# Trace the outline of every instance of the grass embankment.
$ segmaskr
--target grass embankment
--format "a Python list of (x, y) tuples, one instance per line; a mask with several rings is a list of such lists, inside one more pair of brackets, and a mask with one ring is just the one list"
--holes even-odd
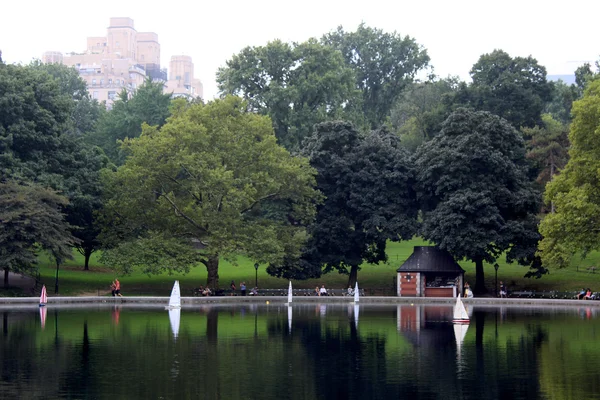
[[(545, 290), (574, 291), (584, 287), (600, 291), (600, 270), (591, 274), (587, 267), (600, 264), (600, 254), (596, 252), (568, 268), (553, 271), (540, 279), (523, 278), (528, 268), (514, 264), (508, 264), (503, 260), (499, 260), (498, 281), (503, 280), (511, 290)], [(95, 256), (91, 258), (89, 271), (83, 271), (83, 258), (75, 252), (75, 258), (60, 267), (59, 274), (59, 295), (103, 295), (108, 293), (110, 283), (117, 275), (106, 266), (101, 265)], [(180, 274), (153, 276), (136, 273), (129, 276), (120, 276), (123, 295), (151, 295), (168, 296), (175, 279), (180, 281), (182, 295), (186, 296), (191, 295), (192, 289), (206, 284), (207, 273), (204, 265), (200, 265), (185, 275)], [(424, 241), (417, 239), (405, 242), (388, 244), (389, 261), (385, 264), (375, 265), (365, 264), (359, 272), (358, 277), (359, 287), (381, 294), (393, 294), (395, 290), (396, 269), (411, 255), (414, 246), (427, 245)], [(255, 273), (254, 262), (243, 257), (239, 257), (236, 266), (222, 259), (219, 266), (220, 287), (227, 288), (233, 279), (238, 287), (240, 282), (245, 281), (249, 288), (255, 285)], [(313, 288), (322, 284), (330, 288), (346, 288), (348, 276), (334, 272), (315, 279), (293, 282), (294, 288)], [(47, 257), (40, 257), (40, 275), (50, 294), (54, 293), (56, 267)], [(262, 288), (286, 288), (289, 281), (266, 275), (266, 265), (261, 265), (258, 270), (258, 286)], [(495, 272), (493, 266), (485, 265), (485, 278), (487, 287), (493, 290), (495, 283)], [(474, 263), (462, 261), (461, 266), (466, 271), (465, 280), (475, 283)]]

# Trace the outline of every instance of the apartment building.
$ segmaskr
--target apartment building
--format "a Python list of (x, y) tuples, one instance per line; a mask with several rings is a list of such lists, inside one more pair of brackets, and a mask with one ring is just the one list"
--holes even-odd
[(171, 93), (175, 96), (183, 96), (192, 98), (203, 97), (203, 89), (201, 81), (194, 77), (194, 67), (190, 56), (172, 56), (171, 61), (171, 72), (168, 76), (166, 69), (161, 69), (160, 60), (160, 46), (157, 33), (151, 32), (136, 32), (133, 19), (125, 17), (110, 18), (110, 24), (104, 37), (87, 37), (87, 47), (84, 52), (63, 54), (55, 51), (44, 52), (41, 60), (46, 63), (61, 63), (76, 68), (82, 78), (86, 81), (90, 95), (99, 101), (105, 101), (109, 109), (115, 99), (124, 88), (130, 95), (149, 77), (154, 80), (164, 82), (165, 93)]

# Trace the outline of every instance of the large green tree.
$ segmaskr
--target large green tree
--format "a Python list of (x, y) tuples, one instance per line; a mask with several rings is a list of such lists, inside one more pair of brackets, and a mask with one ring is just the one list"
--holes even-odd
[(471, 69), (472, 84), (467, 87), (467, 104), (477, 110), (488, 111), (505, 119), (518, 129), (522, 127), (532, 127), (541, 124), (541, 115), (547, 102), (551, 99), (552, 87), (546, 79), (546, 69), (530, 56), (525, 58), (521, 57), (513, 57), (501, 50), (496, 50), (492, 52), (481, 56)]
[(372, 28), (361, 23), (355, 32), (347, 32), (340, 26), (337, 30), (325, 35), (322, 39), (323, 42), (339, 50), (343, 54), (345, 62), (354, 70), (356, 88), (360, 91), (362, 99), (360, 103), (350, 103), (351, 107), (361, 110), (368, 125), (373, 129), (377, 128), (383, 124), (390, 115), (390, 110), (398, 99), (405, 88), (414, 81), (416, 74), (428, 66), (429, 57), (425, 49), (409, 36), (402, 36), (396, 32), (388, 33), (376, 28)]
[(385, 129), (374, 131), (365, 136), (358, 133), (351, 124), (337, 121), (318, 124), (304, 149), (312, 165), (317, 171), (317, 186), (327, 199), (318, 207), (316, 220), (309, 230), (311, 236), (307, 250), (310, 259), (318, 260), (326, 272), (333, 270), (349, 275), (349, 285), (353, 286), (357, 279), (358, 270), (363, 262), (378, 263), (387, 260), (386, 243), (390, 240), (410, 239), (416, 232), (416, 223), (418, 207), (413, 189), (413, 173), (408, 154), (400, 145), (398, 137)]
[(483, 262), (494, 263), (499, 256), (507, 250), (507, 261), (519, 260), (524, 263), (532, 262), (538, 238), (536, 213), (539, 209), (540, 197), (528, 178), (524, 144), (520, 133), (506, 121), (490, 113), (459, 109), (449, 116), (444, 123), (440, 134), (422, 145), (416, 153), (415, 160), (417, 195), (422, 207), (422, 236), (448, 251), (457, 259), (467, 259), (473, 261), (476, 267), (476, 293), (485, 293)]
[(276, 136), (280, 144), (291, 150), (300, 150), (302, 140), (311, 133), (314, 124), (327, 120), (335, 119), (345, 115), (347, 103), (359, 98), (354, 86), (354, 76), (352, 70), (346, 66), (341, 54), (332, 48), (311, 39), (305, 42), (289, 44), (277, 40), (269, 43), (265, 46), (247, 47), (227, 61), (226, 66), (217, 72), (217, 82), (222, 95), (235, 95), (245, 98), (251, 110), (271, 117)]
[[(315, 173), (306, 159), (291, 156), (285, 149), (277, 145), (270, 119), (247, 111), (247, 104), (238, 98), (230, 96), (210, 103), (183, 106), (174, 110), (174, 114), (161, 129), (145, 125), (139, 138), (125, 140), (124, 145), (130, 156), (116, 172), (107, 175), (107, 213), (115, 217), (107, 219), (111, 225), (120, 225), (124, 234), (116, 247), (104, 253), (104, 257), (114, 266), (127, 272), (131, 266), (128, 261), (137, 258), (136, 267), (144, 261), (144, 272), (151, 273), (177, 269), (186, 270), (192, 266), (195, 252), (208, 271), (207, 285), (218, 288), (218, 259), (242, 254), (262, 263), (276, 263), (283, 258), (284, 248), (301, 247), (306, 236), (303, 226), (314, 217), (314, 202), (320, 197), (314, 187)], [(200, 248), (192, 252), (193, 243)], [(273, 212), (277, 203), (279, 212)]]
[(71, 226), (65, 221), (62, 210), (68, 202), (66, 198), (53, 191), (37, 185), (21, 184), (11, 180), (0, 182), (0, 224), (2, 228), (0, 232), (0, 266), (4, 271), (4, 285), (9, 286), (9, 272), (29, 273), (36, 267), (38, 250), (47, 250), (58, 259), (63, 260), (71, 257), (71, 248), (77, 241), (70, 233)]
[(600, 249), (600, 232), (598, 228), (600, 221), (600, 181), (599, 177), (600, 165), (600, 78), (588, 84), (583, 98), (573, 104), (573, 119), (569, 135), (570, 145), (569, 154), (570, 158), (564, 169), (546, 187), (545, 202), (554, 204), (556, 212), (546, 215), (539, 227), (544, 239), (540, 244), (540, 254), (545, 264), (554, 267), (563, 267), (569, 265), (574, 254), (579, 252), (584, 256), (590, 251)]

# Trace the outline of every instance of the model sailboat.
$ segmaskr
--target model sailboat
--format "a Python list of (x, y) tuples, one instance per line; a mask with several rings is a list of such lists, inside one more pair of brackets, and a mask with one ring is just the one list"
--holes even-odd
[(43, 285), (41, 291), (39, 306), (42, 307), (46, 305), (47, 303), (47, 291), (45, 285)]
[(470, 319), (466, 309), (462, 301), (460, 296), (457, 296), (457, 300), (454, 306), (453, 313), (453, 323), (464, 324), (469, 323)]
[(288, 296), (287, 300), (288, 304), (292, 303), (293, 296), (292, 285), (291, 281), (289, 281)]
[(171, 294), (169, 301), (169, 305), (168, 305), (167, 309), (171, 309), (180, 308), (181, 306), (181, 300), (179, 282), (175, 281)]

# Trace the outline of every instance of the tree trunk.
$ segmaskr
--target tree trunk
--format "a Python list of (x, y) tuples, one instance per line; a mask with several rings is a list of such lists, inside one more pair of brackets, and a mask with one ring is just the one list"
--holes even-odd
[(4, 269), (4, 287), (8, 287), (9, 283), (9, 268), (7, 267), (5, 268)]
[(206, 263), (205, 263), (207, 270), (207, 287), (213, 289), (218, 289), (219, 281), (218, 271), (219, 257), (218, 255), (210, 255)]
[(484, 275), (483, 260), (480, 258), (475, 260), (476, 268), (476, 281), (474, 291), (473, 289), (474, 294), (480, 295), (483, 294), (487, 293), (487, 290), (485, 286)]
[(59, 292), (59, 270), (60, 262), (57, 258), (56, 262), (56, 266), (55, 285), (55, 294), (58, 294)]
[(357, 280), (358, 266), (353, 265), (351, 268), (351, 269), (348, 282), (348, 287), (350, 287), (354, 288)]
[(84, 269), (85, 271), (89, 271), (89, 262), (92, 252), (93, 254), (93, 249), (89, 248), (85, 248), (84, 251)]

